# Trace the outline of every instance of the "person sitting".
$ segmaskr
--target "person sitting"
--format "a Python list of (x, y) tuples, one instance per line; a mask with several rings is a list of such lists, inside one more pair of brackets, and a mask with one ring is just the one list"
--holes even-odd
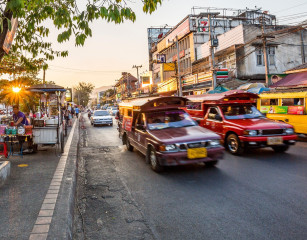
[(16, 126), (25, 125), (29, 125), (29, 123), (24, 113), (20, 111), (19, 112), (19, 107), (18, 105), (14, 105), (13, 108), (13, 115), (14, 125)]

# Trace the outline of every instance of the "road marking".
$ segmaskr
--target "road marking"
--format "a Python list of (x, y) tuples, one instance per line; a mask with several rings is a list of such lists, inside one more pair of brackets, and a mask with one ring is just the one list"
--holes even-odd
[(55, 207), (57, 200), (59, 190), (63, 179), (63, 175), (65, 168), (68, 155), (72, 141), (76, 125), (78, 121), (76, 120), (74, 123), (66, 143), (64, 148), (64, 152), (61, 157), (58, 164), (54, 174), (42, 205), (35, 223), (29, 238), (29, 240), (46, 240), (48, 235), (50, 226), (52, 219)]
[(24, 167), (28, 167), (28, 164), (20, 164), (16, 166), (23, 168)]

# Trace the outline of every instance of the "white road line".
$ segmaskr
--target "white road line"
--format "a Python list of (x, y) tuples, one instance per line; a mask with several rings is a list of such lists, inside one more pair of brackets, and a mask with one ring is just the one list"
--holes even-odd
[(53, 214), (57, 200), (58, 194), (63, 178), (63, 174), (65, 169), (66, 163), (71, 145), (75, 128), (79, 119), (77, 119), (74, 123), (64, 148), (64, 152), (61, 157), (58, 164), (51, 182), (49, 188), (42, 205), (34, 226), (30, 235), (29, 240), (46, 240), (49, 232), (50, 225), (52, 220)]

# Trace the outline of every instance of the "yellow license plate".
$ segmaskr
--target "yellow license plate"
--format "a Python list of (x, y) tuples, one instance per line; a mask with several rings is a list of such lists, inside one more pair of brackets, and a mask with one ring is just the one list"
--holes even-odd
[(268, 137), (267, 142), (268, 145), (279, 145), (283, 144), (283, 138), (281, 137)]
[(187, 151), (187, 155), (189, 159), (204, 158), (208, 157), (207, 156), (207, 149), (205, 148), (195, 148), (191, 149), (188, 149)]

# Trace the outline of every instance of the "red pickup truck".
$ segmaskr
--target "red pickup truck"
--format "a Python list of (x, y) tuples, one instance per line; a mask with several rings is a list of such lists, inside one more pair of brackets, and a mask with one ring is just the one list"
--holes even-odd
[(239, 155), (243, 153), (245, 149), (252, 148), (270, 147), (277, 152), (283, 152), (288, 150), (289, 146), (295, 144), (297, 137), (293, 130), (293, 126), (285, 123), (268, 119), (263, 114), (259, 112), (255, 106), (258, 95), (239, 90), (233, 90), (217, 94), (209, 94), (189, 96), (188, 99), (186, 110), (201, 126), (211, 130), (220, 135), (225, 146), (231, 153)]

